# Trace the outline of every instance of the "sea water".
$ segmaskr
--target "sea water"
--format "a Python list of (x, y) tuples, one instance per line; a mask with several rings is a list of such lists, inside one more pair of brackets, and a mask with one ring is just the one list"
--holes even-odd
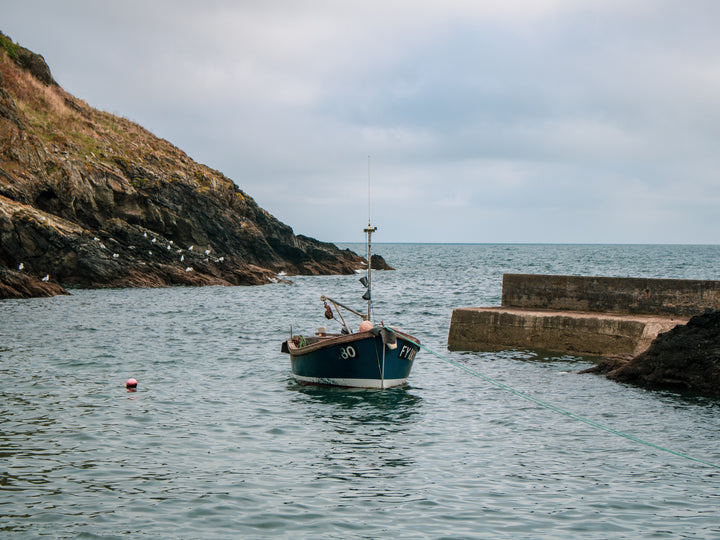
[[(68, 297), (0, 301), (0, 538), (429, 538), (720, 538), (720, 473), (718, 469), (599, 429), (541, 406), (473, 375), (478, 373), (549, 404), (656, 445), (720, 465), (720, 401), (667, 391), (649, 391), (580, 372), (596, 359), (521, 350), (492, 353), (450, 353), (446, 349), (451, 312), (456, 307), (499, 305), (503, 272), (720, 279), (720, 246), (376, 245), (376, 249), (397, 270), (373, 273), (374, 317), (417, 336), (427, 349), (418, 354), (407, 387), (380, 391), (304, 387), (292, 381), (288, 356), (280, 354), (280, 343), (290, 335), (336, 324), (323, 318), (321, 293), (360, 308), (363, 289), (355, 276), (298, 277), (257, 287), (75, 290)], [(124, 382), (132, 376), (140, 381), (136, 393), (126, 390)], [(428, 350), (467, 368), (470, 373), (444, 361)], [(362, 244), (347, 246), (362, 253)]]

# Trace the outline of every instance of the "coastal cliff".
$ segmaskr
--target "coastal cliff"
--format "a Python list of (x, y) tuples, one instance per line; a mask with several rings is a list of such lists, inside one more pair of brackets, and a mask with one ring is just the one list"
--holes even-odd
[(64, 287), (131, 287), (136, 286), (261, 284), (276, 279), (277, 274), (350, 274), (365, 263), (365, 259), (350, 251), (300, 235), (258, 206), (254, 200), (222, 173), (192, 160), (184, 152), (131, 121), (94, 108), (63, 90), (54, 80), (42, 56), (25, 49), (0, 33), (0, 298), (41, 296), (64, 293)]

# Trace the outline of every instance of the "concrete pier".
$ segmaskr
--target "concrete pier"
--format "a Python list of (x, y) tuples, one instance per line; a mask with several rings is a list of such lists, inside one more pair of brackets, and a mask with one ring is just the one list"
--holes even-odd
[(484, 351), (516, 348), (544, 350), (581, 355), (636, 355), (646, 350), (657, 335), (689, 320), (690, 316), (720, 309), (720, 281), (539, 275), (507, 274), (503, 277), (502, 307), (458, 308), (453, 311), (448, 340), (448, 350)]

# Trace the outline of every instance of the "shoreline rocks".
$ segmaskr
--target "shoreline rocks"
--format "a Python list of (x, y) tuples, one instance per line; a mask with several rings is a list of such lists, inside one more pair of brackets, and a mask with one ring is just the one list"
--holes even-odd
[(611, 380), (632, 384), (648, 388), (677, 390), (710, 397), (720, 398), (720, 310), (692, 317), (686, 325), (680, 325), (669, 331), (658, 336), (647, 351), (633, 358), (613, 357), (602, 359), (596, 366), (580, 373), (601, 373)]
[(10, 298), (15, 299), (39, 297), (49, 297), (59, 295), (68, 295), (70, 293), (58, 284), (49, 281), (45, 281), (21, 272), (9, 270), (0, 266), (0, 298)]

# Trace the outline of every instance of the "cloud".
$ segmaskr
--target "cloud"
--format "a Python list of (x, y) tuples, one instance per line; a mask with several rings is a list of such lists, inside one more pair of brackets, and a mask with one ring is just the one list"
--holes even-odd
[(570, 0), (481, 2), (454, 0), (442, 2), (318, 1), (234, 2), (126, 2), (109, 4), (78, 0), (71, 2), (22, 2), (4, 15), (3, 32), (46, 57), (59, 83), (91, 104), (131, 118), (184, 149), (192, 157), (223, 171), (272, 213), (302, 233), (333, 241), (359, 240), (367, 212), (367, 155), (371, 155), (372, 216), (381, 227), (377, 241), (555, 242), (718, 242), (720, 221), (711, 210), (720, 197), (717, 179), (720, 126), (720, 36), (715, 30), (720, 4), (700, 0), (689, 7), (667, 0), (574, 2)]

